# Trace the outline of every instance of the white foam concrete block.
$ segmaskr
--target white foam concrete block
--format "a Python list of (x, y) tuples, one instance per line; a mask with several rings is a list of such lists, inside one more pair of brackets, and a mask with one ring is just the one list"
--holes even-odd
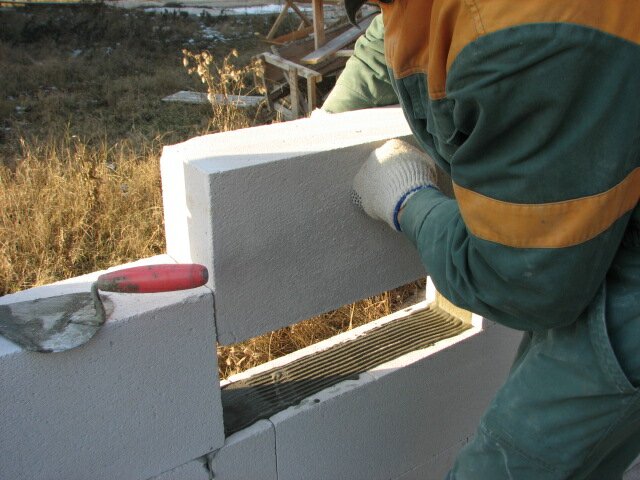
[(464, 440), (431, 458), (426, 462), (413, 468), (407, 472), (399, 476), (396, 480), (441, 480), (445, 479), (454, 462), (459, 451), (468, 443), (467, 439)]
[(425, 275), (418, 254), (408, 240), (381, 222), (372, 221), (351, 204), (350, 194), (353, 177), (371, 151), (390, 138), (410, 139), (411, 132), (399, 107), (351, 112), (199, 137), (164, 149), (161, 165), (168, 254), (181, 262), (198, 262), (209, 267), (211, 286), (215, 292), (218, 342), (229, 344), (273, 330), (365, 297), (403, 284)]
[(275, 431), (272, 424), (267, 420), (260, 420), (254, 424), (228, 437), (222, 448), (207, 455), (153, 478), (152, 480), (210, 480), (210, 474), (216, 480), (277, 480)]
[(445, 340), (428, 349), (417, 351), (382, 365), (354, 380), (348, 380), (317, 394), (271, 418), (276, 430), (278, 473), (279, 480), (317, 480), (331, 478), (348, 478), (352, 480), (382, 480), (407, 476), (413, 470), (420, 471), (430, 461), (460, 445), (474, 433), (481, 415), (499, 386), (505, 378), (519, 342), (520, 333), (492, 325), (481, 330), (476, 327), (452, 339)]
[[(45, 354), (24, 351), (5, 339), (0, 340), (0, 478), (13, 480), (60, 479), (139, 479), (151, 477), (221, 447), (224, 439), (213, 321), (213, 294), (206, 286), (191, 290), (156, 294), (122, 294), (100, 293), (112, 312), (106, 323), (87, 344), (65, 352)], [(57, 284), (0, 297), (1, 304), (76, 291), (87, 291), (98, 273)], [(149, 263), (165, 263), (173, 261), (167, 256), (150, 258)]]
[(149, 480), (210, 480), (209, 471), (207, 467), (206, 457), (201, 457), (155, 477)]
[(623, 477), (623, 480), (640, 480), (640, 465), (638, 465), (637, 460), (632, 465), (625, 473)]
[(266, 420), (261, 420), (256, 423), (228, 437), (221, 449), (211, 455), (210, 465), (213, 476), (216, 480), (278, 480), (276, 460), (276, 445), (275, 432), (272, 424)]

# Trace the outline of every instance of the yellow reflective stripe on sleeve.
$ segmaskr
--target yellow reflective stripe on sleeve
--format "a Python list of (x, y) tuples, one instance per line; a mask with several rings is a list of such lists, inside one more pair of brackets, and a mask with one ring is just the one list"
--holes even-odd
[(463, 48), (481, 36), (512, 27), (535, 23), (565, 23), (585, 26), (611, 34), (635, 43), (640, 43), (640, 10), (638, 0), (617, 0), (610, 2), (603, 0), (538, 0), (515, 2), (511, 0), (402, 0), (381, 4), (385, 28), (385, 47), (387, 62), (398, 79), (417, 73), (425, 73), (429, 79), (428, 86), (430, 99), (438, 99), (446, 97), (446, 76), (451, 66)]
[(617, 220), (636, 206), (640, 199), (640, 166), (616, 186), (601, 194), (560, 202), (540, 204), (520, 204), (505, 202), (488, 197), (454, 184), (454, 189), (465, 224), (472, 234), (480, 238), (508, 246), (520, 248), (559, 248), (577, 245), (593, 238), (607, 229)]

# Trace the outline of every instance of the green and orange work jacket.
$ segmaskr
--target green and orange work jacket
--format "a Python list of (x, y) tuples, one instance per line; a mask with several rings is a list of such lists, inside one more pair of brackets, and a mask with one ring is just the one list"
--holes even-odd
[[(438, 290), (456, 304), (513, 328), (532, 331), (567, 325), (576, 321), (603, 288), (610, 334), (634, 352), (640, 365), (637, 347), (640, 340), (640, 66), (640, 4), (635, 0), (598, 1), (592, 0), (395, 0), (379, 4), (382, 12), (356, 46), (355, 52), (323, 108), (332, 112), (400, 102), (418, 143), (453, 179), (455, 201), (430, 188), (411, 196), (403, 212), (401, 227), (417, 247)], [(353, 11), (362, 1), (346, 0)], [(635, 334), (628, 338), (630, 323), (636, 323)]]

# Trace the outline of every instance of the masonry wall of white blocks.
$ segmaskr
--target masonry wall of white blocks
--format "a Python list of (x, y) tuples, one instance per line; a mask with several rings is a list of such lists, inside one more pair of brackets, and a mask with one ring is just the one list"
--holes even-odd
[[(400, 109), (389, 107), (200, 137), (164, 150), (162, 168), (168, 253), (140, 261), (145, 263), (196, 262), (208, 266), (211, 280), (206, 287), (165, 294), (102, 294), (115, 306), (110, 318), (94, 338), (81, 348), (58, 354), (28, 353), (0, 337), (0, 479), (149, 479), (166, 480), (437, 479), (443, 477), (458, 450), (472, 437), (479, 417), (507, 371), (520, 335), (479, 318), (463, 334), (401, 357), (316, 394), (298, 404), (225, 438), (216, 357), (216, 342), (229, 344), (255, 336), (426, 275), (413, 248), (399, 235), (365, 217), (349, 204), (350, 180), (371, 150), (391, 137), (411, 138)], [(97, 273), (0, 298), (0, 304), (88, 290)], [(242, 378), (355, 338), (366, 330), (408, 313), (400, 312), (237, 376)]]

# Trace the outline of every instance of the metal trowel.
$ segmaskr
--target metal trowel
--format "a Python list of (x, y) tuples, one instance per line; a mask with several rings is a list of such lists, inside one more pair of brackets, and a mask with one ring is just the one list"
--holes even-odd
[(102, 326), (111, 312), (111, 304), (101, 298), (99, 291), (126, 293), (152, 293), (182, 290), (202, 286), (208, 281), (208, 273), (206, 267), (196, 264), (161, 264), (127, 268), (100, 275), (92, 285), (90, 292), (75, 293), (8, 304), (0, 305), (0, 334), (26, 350), (42, 352), (62, 352), (86, 343)]

